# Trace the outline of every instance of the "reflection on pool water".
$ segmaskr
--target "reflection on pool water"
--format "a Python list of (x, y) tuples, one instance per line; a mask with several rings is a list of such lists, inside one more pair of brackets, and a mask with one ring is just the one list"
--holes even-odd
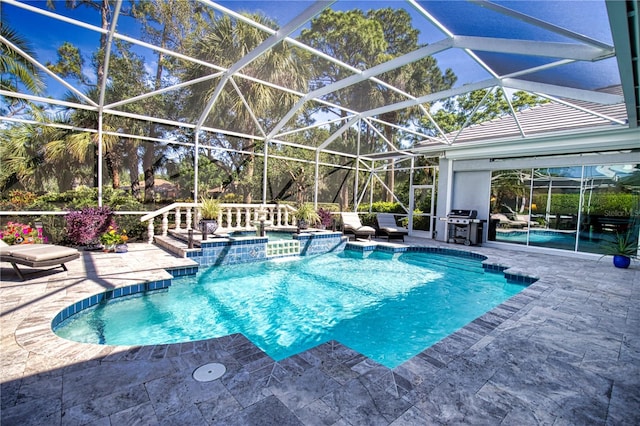
[(185, 342), (241, 333), (275, 359), (279, 360), (334, 339), (391, 368), (399, 365), (522, 290), (524, 285), (508, 283), (502, 273), (484, 272), (480, 259), (435, 253), (415, 252), (396, 254), (374, 252), (365, 259), (358, 253), (346, 251), (342, 253), (307, 257), (277, 262), (269, 261), (204, 269), (194, 277), (176, 278), (170, 290), (114, 300), (86, 310), (62, 322), (54, 331), (60, 336), (74, 341), (118, 345), (137, 345)]
[[(531, 229), (529, 235), (529, 246), (535, 246), (556, 249), (569, 250), (573, 251), (576, 250), (576, 231), (551, 230), (537, 229)], [(590, 232), (580, 232), (577, 247), (577, 252), (602, 254), (604, 245), (609, 241), (607, 235), (602, 233)], [(501, 242), (518, 244), (527, 245), (527, 230), (511, 230), (507, 231), (499, 230), (496, 233), (496, 241)]]
[[(575, 242), (576, 231), (570, 231), (544, 230), (531, 229), (529, 232), (529, 242), (535, 244), (556, 243), (573, 245)], [(518, 231), (511, 230), (509, 231), (497, 231), (496, 236), (496, 240), (499, 241), (511, 242), (525, 244), (527, 240), (527, 231), (518, 230)]]

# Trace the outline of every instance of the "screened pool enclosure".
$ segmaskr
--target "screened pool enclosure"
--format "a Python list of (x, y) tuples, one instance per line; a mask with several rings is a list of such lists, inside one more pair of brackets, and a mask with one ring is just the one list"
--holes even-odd
[[(640, 215), (638, 36), (639, 7), (635, 1), (319, 1), (120, 1), (54, 2), (2, 0), (0, 142), (1, 221), (27, 215), (31, 221), (94, 203), (136, 216), (179, 202), (194, 203), (209, 195), (227, 204), (312, 204), (334, 211), (391, 212), (417, 236), (445, 239), (442, 218), (453, 208), (475, 208), (489, 238), (491, 214), (506, 214), (508, 221), (527, 215), (525, 245), (533, 245), (530, 231), (551, 228), (551, 210), (536, 213), (532, 207), (552, 185), (567, 185), (579, 195), (572, 230), (590, 229), (581, 212), (589, 211), (584, 182), (596, 166), (625, 171), (625, 177), (605, 187), (623, 195), (624, 205), (613, 207), (618, 219), (630, 224)], [(517, 190), (501, 189), (507, 207), (495, 206), (495, 178), (499, 171), (523, 171), (528, 176)], [(566, 183), (577, 176), (543, 177), (554, 166), (581, 170), (578, 187)], [(565, 249), (599, 253), (598, 245), (585, 250), (574, 240)], [(504, 227), (498, 227), (498, 237), (509, 240)]]

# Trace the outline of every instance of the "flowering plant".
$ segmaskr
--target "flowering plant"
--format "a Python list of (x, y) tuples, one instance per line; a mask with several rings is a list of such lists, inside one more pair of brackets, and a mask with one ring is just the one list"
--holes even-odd
[(332, 224), (332, 215), (330, 211), (322, 208), (319, 208), (317, 213), (319, 214), (321, 224), (325, 226), (326, 227), (330, 227)]
[(110, 245), (123, 244), (128, 241), (128, 237), (126, 234), (126, 229), (119, 232), (117, 230), (114, 226), (109, 226), (108, 231), (104, 233), (100, 237), (100, 241), (105, 245)]
[(42, 232), (42, 228), (34, 228), (29, 224), (24, 224), (16, 222), (8, 222), (4, 229), (0, 230), (0, 238), (8, 244), (10, 245), (19, 244), (33, 244), (46, 242), (46, 237), (43, 236)]
[(106, 206), (101, 207), (86, 207), (81, 210), (69, 212), (66, 216), (66, 226), (67, 236), (72, 243), (78, 245), (92, 245), (97, 243), (101, 235), (109, 231), (110, 227), (116, 228), (112, 210)]

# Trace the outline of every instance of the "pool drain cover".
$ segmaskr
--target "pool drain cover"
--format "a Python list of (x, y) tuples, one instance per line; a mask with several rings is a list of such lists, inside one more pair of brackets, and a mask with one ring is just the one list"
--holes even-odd
[(196, 369), (193, 373), (193, 377), (196, 381), (203, 382), (207, 382), (215, 380), (221, 377), (226, 371), (225, 366), (219, 363), (208, 363)]

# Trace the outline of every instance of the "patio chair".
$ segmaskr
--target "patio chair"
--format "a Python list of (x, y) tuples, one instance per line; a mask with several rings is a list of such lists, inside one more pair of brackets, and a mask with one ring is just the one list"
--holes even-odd
[(389, 213), (377, 213), (376, 218), (378, 225), (378, 231), (380, 235), (386, 235), (388, 240), (390, 240), (393, 238), (401, 238), (404, 242), (404, 236), (408, 234), (408, 230), (403, 227), (399, 227), (396, 222), (394, 215)]
[(375, 235), (376, 231), (375, 229), (369, 226), (363, 226), (357, 213), (353, 212), (340, 212), (343, 225), (343, 233), (348, 234), (353, 234), (355, 239), (360, 238), (371, 239), (371, 237)]
[(0, 261), (10, 263), (20, 279), (25, 281), (25, 275), (29, 275), (37, 272), (42, 272), (42, 270), (25, 273), (18, 268), (18, 264), (34, 268), (52, 267), (43, 271), (51, 270), (60, 267), (65, 271), (68, 271), (65, 263), (76, 259), (80, 257), (80, 253), (76, 249), (67, 247), (49, 244), (35, 244), (7, 245), (4, 241), (0, 240)]
[(509, 219), (506, 215), (502, 214), (492, 214), (491, 219), (495, 220), (499, 220), (499, 226), (502, 228), (522, 228), (527, 227), (529, 223), (526, 221)]

